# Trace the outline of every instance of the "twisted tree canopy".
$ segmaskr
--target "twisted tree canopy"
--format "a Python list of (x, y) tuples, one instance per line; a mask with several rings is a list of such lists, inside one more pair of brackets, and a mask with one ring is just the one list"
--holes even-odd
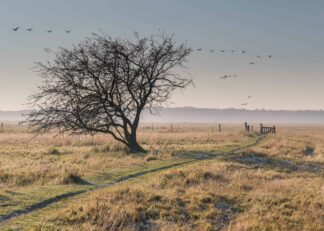
[(161, 34), (157, 36), (143, 37), (136, 36), (132, 39), (116, 39), (100, 35), (95, 35), (70, 49), (60, 48), (58, 52), (53, 52), (55, 56), (52, 62), (42, 63), (37, 63), (37, 68), (42, 81), (36, 93), (30, 96), (30, 101), (35, 109), (27, 115), (26, 121), (38, 132), (46, 132), (52, 129), (56, 129), (60, 132), (68, 132), (73, 134), (88, 133), (107, 133), (127, 146), (131, 152), (141, 152), (145, 151), (137, 142), (136, 132), (139, 124), (141, 112), (145, 109), (151, 109), (164, 103), (175, 89), (184, 88), (191, 83), (190, 79), (183, 78), (174, 70), (181, 67), (192, 50), (184, 44), (177, 45), (172, 36)]

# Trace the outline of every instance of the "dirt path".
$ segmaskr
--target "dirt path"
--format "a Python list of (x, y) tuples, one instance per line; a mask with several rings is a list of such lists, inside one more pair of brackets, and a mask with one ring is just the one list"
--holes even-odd
[[(62, 194), (45, 200), (31, 205), (23, 209), (16, 210), (9, 213), (0, 217), (0, 225), (10, 220), (15, 218), (35, 211), (46, 207), (50, 205), (65, 199), (74, 197), (83, 193), (96, 190), (102, 188), (110, 187), (116, 184), (130, 180), (151, 173), (157, 172), (175, 167), (180, 166), (199, 161), (203, 160), (212, 159), (219, 155), (211, 154), (203, 155), (199, 158), (179, 163), (172, 164), (165, 166), (157, 168), (136, 173), (125, 176), (118, 179), (112, 182), (105, 184), (99, 185), (95, 185), (95, 187), (88, 189), (71, 192)], [(233, 153), (241, 151), (254, 146), (260, 143), (265, 136), (260, 136), (256, 141), (243, 147), (242, 147), (222, 153), (223, 154)]]

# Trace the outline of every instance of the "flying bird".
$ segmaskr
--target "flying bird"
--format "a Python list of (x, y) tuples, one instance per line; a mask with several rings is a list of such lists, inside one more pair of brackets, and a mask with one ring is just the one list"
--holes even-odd
[(237, 78), (237, 75), (224, 75), (219, 78), (223, 79), (232, 78)]
[(215, 49), (211, 49), (210, 51), (211, 53), (214, 52)]
[(46, 30), (46, 32), (51, 33), (53, 31), (51, 30)]
[(33, 29), (34, 28), (28, 28), (25, 30), (31, 32)]
[(13, 31), (17, 31), (21, 28), (19, 27), (15, 27), (17, 28), (12, 28)]
[(197, 51), (202, 51), (202, 48), (198, 48)]
[(258, 58), (263, 58), (259, 55), (255, 56)]
[(248, 103), (245, 103), (241, 104), (241, 106), (245, 106), (249, 104)]
[(71, 32), (71, 30), (67, 30), (64, 32), (69, 33)]
[(250, 62), (249, 65), (254, 65), (255, 63), (254, 62)]
[(268, 55), (268, 58), (272, 58), (273, 55)]

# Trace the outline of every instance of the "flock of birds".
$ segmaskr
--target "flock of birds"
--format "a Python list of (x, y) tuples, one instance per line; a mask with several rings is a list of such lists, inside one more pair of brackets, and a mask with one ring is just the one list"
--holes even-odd
[[(221, 53), (240, 53), (244, 55), (245, 54), (249, 54), (253, 56), (251, 57), (255, 57), (259, 59), (271, 59), (274, 55), (272, 54), (263, 56), (259, 55), (254, 55), (250, 53), (249, 53), (247, 49), (237, 50), (232, 50), (218, 49)], [(209, 49), (208, 52), (213, 53), (214, 53), (217, 49)], [(236, 78), (237, 76), (235, 75), (233, 76), (227, 76), (224, 78), (221, 79), (225, 79), (231, 77), (232, 77)], [(199, 52), (203, 51), (202, 47), (195, 50), (198, 52)], [(255, 62), (250, 62), (249, 65), (253, 65), (257, 63)], [(224, 77), (223, 75), (222, 77)]]
[[(210, 53), (218, 52), (223, 53), (236, 53), (244, 55), (248, 55), (253, 58), (257, 58), (259, 60), (263, 60), (270, 59), (275, 55), (271, 54), (265, 55), (264, 56), (252, 54), (246, 49), (232, 50), (234, 49), (229, 50), (223, 49), (218, 49), (212, 48), (214, 49), (205, 49), (205, 52), (206, 51)], [(230, 75), (226, 75), (220, 76), (220, 79), (223, 80), (227, 79), (232, 78), (234, 79), (238, 77), (236, 74), (232, 74)], [(252, 65), (254, 65), (258, 62), (253, 61), (249, 63), (250, 67)], [(197, 52), (201, 52), (204, 51), (204, 49), (200, 48), (196, 49)], [(244, 103), (242, 103), (241, 106), (246, 106), (250, 103), (246, 102)], [(247, 98), (248, 100), (252, 99), (252, 96), (248, 96)]]
[[(253, 57), (259, 59), (271, 59), (274, 55), (272, 54), (263, 56), (259, 55), (254, 55), (250, 53), (249, 53), (247, 49), (233, 50), (234, 49), (229, 50), (223, 49), (218, 49), (212, 48), (214, 49), (206, 49), (207, 52), (212, 53), (218, 51), (221, 53), (239, 53), (244, 55), (249, 54)], [(18, 26), (19, 27), (14, 27), (10, 29), (16, 32), (19, 30), (24, 30), (26, 31), (31, 32), (35, 29), (31, 27), (30, 28), (26, 28), (24, 29)], [(233, 74), (231, 75), (224, 75), (219, 78), (223, 80), (230, 78), (237, 78), (238, 76)], [(48, 33), (52, 33), (53, 31), (52, 29), (48, 29), (44, 31)], [(68, 34), (71, 33), (72, 30), (68, 29), (70, 30), (64, 30), (64, 32)], [(205, 50), (201, 48), (199, 48), (195, 50), (198, 52), (201, 52)], [(249, 104), (246, 102), (244, 103), (242, 103), (241, 106), (246, 106)], [(256, 64), (256, 62), (250, 62), (249, 64), (250, 66)], [(249, 101), (252, 97), (253, 96), (248, 96), (247, 98)]]
[[(10, 29), (12, 29), (12, 30), (16, 32), (21, 29), (23, 28), (19, 27), (15, 27)], [(26, 28), (25, 30), (29, 32), (31, 32), (35, 29), (33, 28)], [(48, 29), (46, 30), (45, 31), (45, 32), (50, 33), (54, 32), (53, 31), (52, 29)], [(63, 32), (68, 33), (69, 33), (73, 30), (66, 30)]]

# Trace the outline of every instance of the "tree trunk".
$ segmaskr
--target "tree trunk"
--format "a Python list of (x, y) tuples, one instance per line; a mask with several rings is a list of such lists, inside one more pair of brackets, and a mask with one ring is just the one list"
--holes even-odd
[(128, 143), (127, 145), (129, 149), (130, 153), (146, 153), (147, 151), (138, 144), (136, 136), (136, 132), (135, 134), (131, 134), (129, 138), (127, 143)]

